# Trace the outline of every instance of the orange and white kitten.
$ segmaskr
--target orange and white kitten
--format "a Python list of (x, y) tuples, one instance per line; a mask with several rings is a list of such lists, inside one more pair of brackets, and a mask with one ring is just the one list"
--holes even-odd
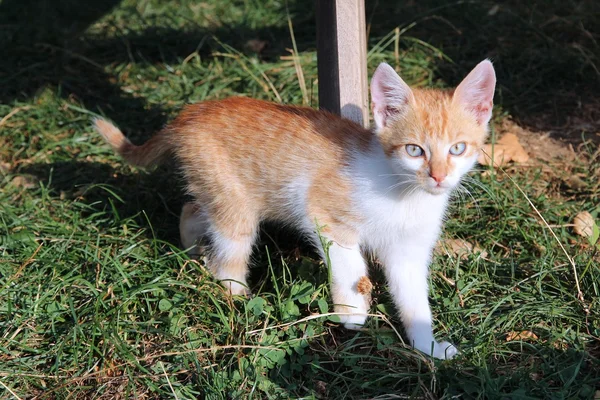
[(488, 60), (478, 64), (453, 92), (430, 89), (411, 89), (388, 64), (380, 64), (372, 78), (371, 91), (375, 128), (374, 133), (342, 118), (322, 111), (243, 98), (208, 101), (187, 106), (171, 124), (140, 146), (131, 144), (113, 124), (101, 119), (95, 121), (96, 130), (129, 162), (139, 166), (151, 166), (170, 153), (176, 157), (187, 182), (187, 189), (196, 201), (185, 206), (180, 223), (181, 238), (185, 248), (192, 248), (200, 238), (209, 242), (208, 268), (234, 294), (248, 294), (246, 281), (249, 260), (261, 221), (274, 220), (295, 227), (308, 237), (327, 260), (316, 230), (330, 242), (329, 252), (334, 306), (346, 328), (355, 329), (364, 325), (369, 309), (370, 294), (361, 293), (356, 284), (368, 274), (363, 251), (374, 252), (384, 267), (391, 293), (400, 312), (407, 336), (416, 349), (439, 358), (451, 358), (458, 350), (449, 342), (436, 342), (432, 332), (432, 318), (428, 300), (428, 269), (433, 247), (439, 236), (450, 193), (474, 164), (486, 137), (495, 86), (495, 72)]

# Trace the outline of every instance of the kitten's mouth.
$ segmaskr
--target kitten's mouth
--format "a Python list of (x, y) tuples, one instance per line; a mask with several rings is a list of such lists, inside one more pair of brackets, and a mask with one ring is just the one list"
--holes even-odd
[(449, 191), (451, 187), (447, 186), (438, 185), (436, 186), (426, 186), (425, 189), (428, 193), (435, 195), (440, 195), (445, 193)]

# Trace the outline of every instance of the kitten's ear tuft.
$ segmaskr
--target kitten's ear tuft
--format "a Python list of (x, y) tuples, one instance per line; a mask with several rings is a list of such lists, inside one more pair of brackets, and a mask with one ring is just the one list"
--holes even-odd
[(381, 63), (376, 70), (372, 78), (371, 83), (372, 110), (377, 129), (380, 129), (386, 126), (391, 118), (400, 113), (402, 113), (412, 98), (413, 94), (410, 88), (399, 76), (391, 66), (385, 63)]
[(486, 126), (492, 116), (493, 100), (496, 82), (496, 75), (492, 63), (486, 59), (478, 64), (457, 87), (453, 96), (453, 101), (458, 102), (474, 115), (479, 125)]

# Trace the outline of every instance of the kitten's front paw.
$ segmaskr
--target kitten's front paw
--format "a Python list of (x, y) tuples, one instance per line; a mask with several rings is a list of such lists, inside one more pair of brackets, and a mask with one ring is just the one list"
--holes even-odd
[(340, 323), (342, 323), (346, 329), (353, 330), (357, 330), (362, 329), (366, 321), (367, 317), (367, 310), (360, 308), (353, 308), (345, 306), (335, 306), (334, 309), (336, 313), (340, 313), (339, 317), (340, 319)]
[(433, 357), (440, 359), (450, 359), (454, 357), (454, 356), (458, 354), (458, 349), (453, 345), (447, 341), (443, 341), (435, 344), (433, 353)]
[(367, 317), (362, 315), (340, 315), (340, 321), (346, 329), (353, 330), (358, 330), (363, 328)]

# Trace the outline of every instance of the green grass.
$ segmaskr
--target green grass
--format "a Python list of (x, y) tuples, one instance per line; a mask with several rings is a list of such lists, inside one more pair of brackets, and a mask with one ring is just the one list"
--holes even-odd
[[(92, 115), (103, 114), (116, 121), (135, 141), (145, 139), (187, 103), (237, 94), (301, 105), (305, 89), (309, 105), (317, 106), (316, 62), (312, 2), (246, 1), (113, 1), (96, 8), (73, 2), (0, 0), (0, 110), (0, 398), (453, 398), (592, 398), (600, 388), (600, 250), (574, 234), (569, 225), (577, 211), (588, 210), (598, 220), (600, 161), (593, 142), (581, 145), (579, 161), (557, 166), (552, 174), (539, 167), (509, 169), (507, 174), (474, 172), (470, 195), (456, 199), (443, 236), (477, 242), (488, 254), (465, 258), (436, 256), (432, 266), (431, 299), (438, 335), (457, 343), (462, 353), (451, 362), (432, 360), (402, 345), (401, 330), (383, 280), (375, 273), (374, 303), (368, 329), (357, 333), (340, 329), (332, 315), (325, 268), (308, 246), (292, 233), (266, 226), (256, 248), (251, 279), (254, 298), (230, 300), (199, 263), (189, 260), (178, 247), (178, 213), (185, 198), (170, 164), (147, 173), (124, 165), (89, 127)], [(457, 3), (449, 6), (430, 1), (418, 6), (380, 1), (367, 4), (370, 32), (369, 73), (383, 60), (397, 66), (410, 84), (451, 86), (504, 35), (503, 44), (494, 51), (500, 80), (497, 121), (509, 114), (531, 127), (545, 109), (555, 128), (579, 111), (557, 107), (567, 94), (585, 98), (587, 91), (578, 83), (596, 67), (597, 11), (590, 2), (572, 3), (567, 16), (557, 1), (541, 7), (505, 3), (493, 19), (485, 19), (493, 3)], [(548, 222), (575, 263), (585, 304), (578, 300), (573, 268), (557, 242), (517, 187), (523, 190)], [(292, 56), (288, 17), (292, 20), (306, 87), (300, 87)], [(593, 138), (591, 125), (564, 126), (565, 137)], [(534, 332), (535, 338), (506, 341), (510, 332)], [(252, 38), (269, 42), (259, 54), (246, 45)], [(581, 175), (584, 188), (573, 189), (566, 183), (569, 176)], [(398, 37), (393, 29), (413, 22), (418, 24)], [(552, 15), (559, 15), (556, 31), (547, 27)], [(453, 42), (455, 29), (463, 33)]]

